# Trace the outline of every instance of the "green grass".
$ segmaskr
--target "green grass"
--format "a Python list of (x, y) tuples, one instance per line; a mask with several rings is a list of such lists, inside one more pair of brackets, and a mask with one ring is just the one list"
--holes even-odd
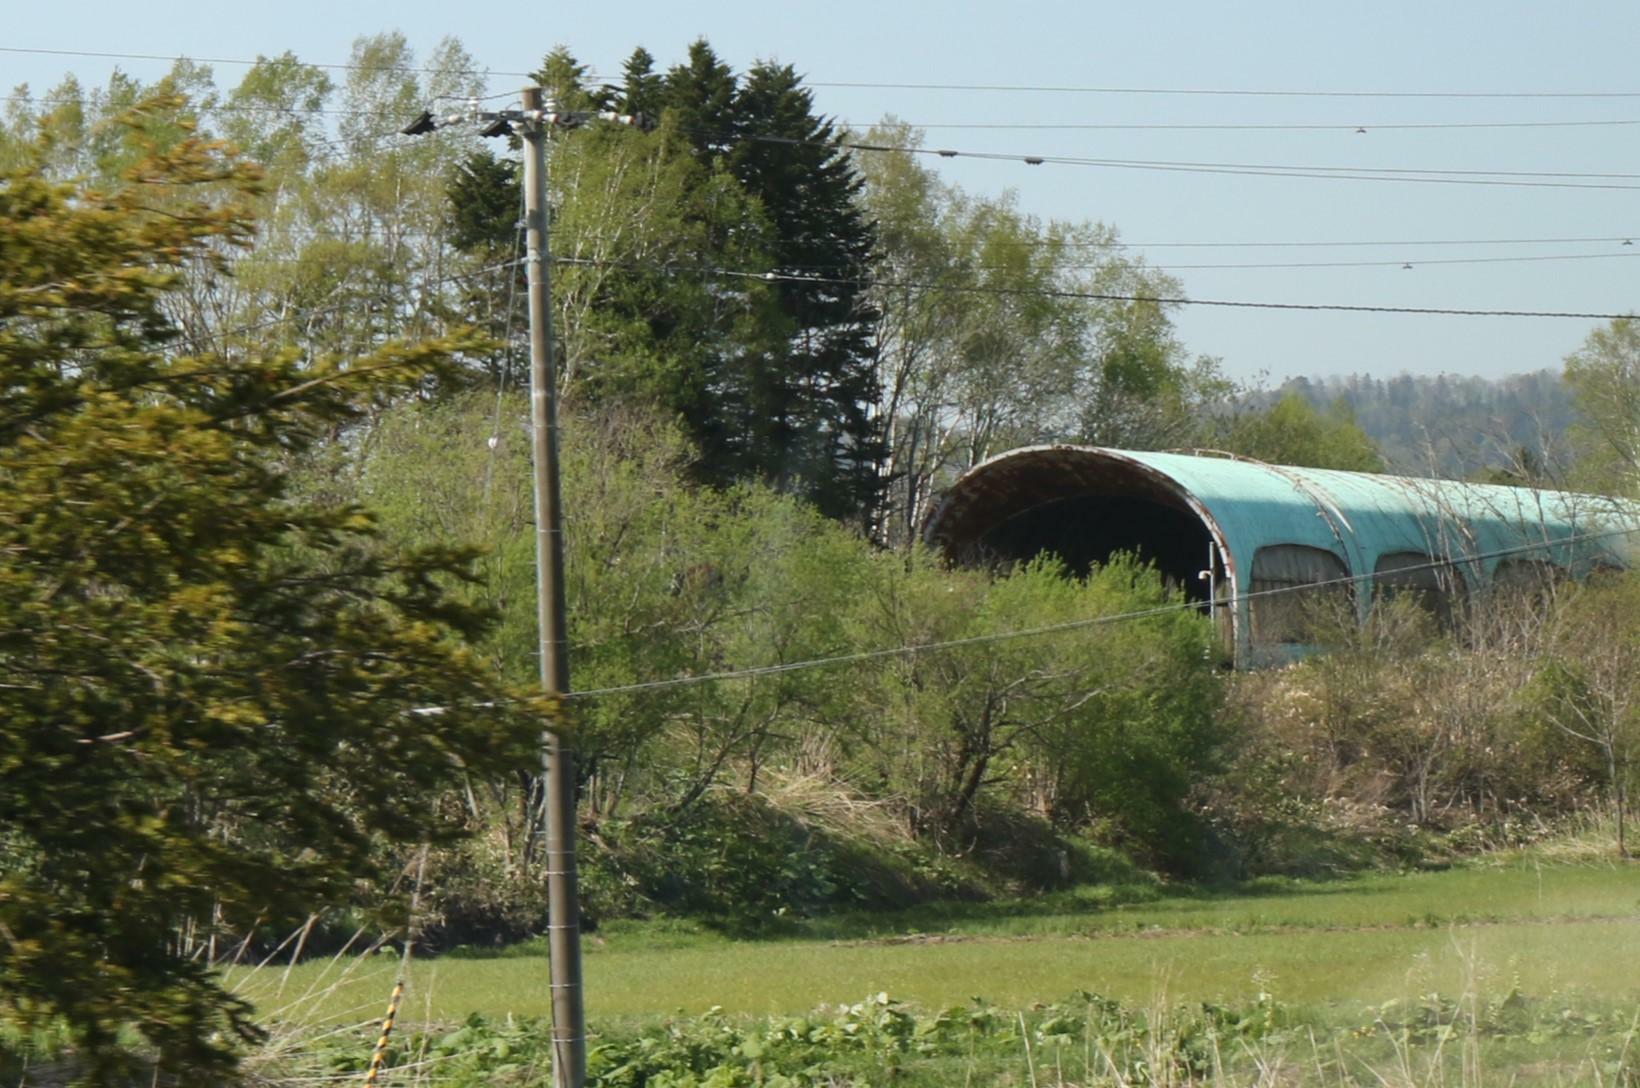
[[(1515, 987), (1536, 994), (1573, 990), (1614, 999), (1640, 993), (1640, 920), (1616, 922), (1505, 924), (1471, 928), (1178, 935), (1095, 939), (1055, 938), (832, 946), (810, 942), (765, 942), (638, 952), (605, 951), (586, 957), (587, 1005), (591, 1019), (697, 1012), (716, 1006), (729, 1013), (793, 1013), (882, 990), (929, 1008), (963, 1003), (975, 995), (1009, 1008), (1086, 989), (1142, 1005), (1156, 1000), (1241, 1002), (1265, 990), (1290, 1003), (1372, 1003), (1430, 992), (1504, 992)], [(423, 961), (412, 968), (410, 1010), (436, 1020), (458, 1020), (469, 1014), (540, 1016), (548, 1011), (546, 960), (534, 956), (492, 959)], [(373, 1014), (398, 973), (397, 960), (382, 958), (356, 969), (342, 989), (325, 997), (323, 1010), (354, 1018)], [(245, 992), (271, 1009), (259, 986)]]
[[(777, 940), (730, 940), (698, 927), (672, 923), (610, 927), (589, 941), (585, 960), (588, 1015), (595, 1025), (718, 1007), (733, 1014), (795, 1013), (881, 991), (932, 1009), (980, 997), (1003, 1006), (1022, 1006), (1085, 989), (1143, 1005), (1155, 1000), (1243, 1002), (1264, 991), (1292, 1005), (1375, 1003), (1427, 993), (1576, 992), (1598, 1000), (1624, 1000), (1640, 993), (1640, 867), (1513, 865), (1318, 883), (1264, 882), (1220, 894), (1091, 888), (1027, 902), (970, 905), (804, 923)], [(449, 1022), (476, 1012), (495, 1017), (544, 1015), (548, 1008), (546, 959), (526, 948), (500, 957), (449, 956), (413, 963), (406, 1016)], [(239, 975), (235, 983), (268, 1014), (279, 1018), (357, 1020), (377, 1016), (399, 968), (395, 957), (378, 957), (344, 964), (307, 963), (284, 975), (269, 968)]]
[(1024, 901), (942, 905), (898, 913), (818, 919), (801, 925), (800, 932), (833, 939), (929, 932), (1005, 935), (1087, 935), (1137, 929), (1226, 930), (1244, 931), (1288, 927), (1339, 928), (1557, 919), (1621, 918), (1640, 915), (1640, 867), (1607, 865), (1553, 866), (1517, 864), (1404, 874), (1378, 874), (1328, 881), (1266, 879), (1219, 890), (1194, 889), (1171, 893), (1155, 886), (1093, 886)]

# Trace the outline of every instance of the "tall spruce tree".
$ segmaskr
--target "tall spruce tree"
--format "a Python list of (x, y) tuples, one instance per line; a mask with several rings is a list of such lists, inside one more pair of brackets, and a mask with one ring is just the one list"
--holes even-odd
[(687, 61), (668, 71), (661, 101), (702, 164), (729, 172), (762, 208), (771, 233), (770, 255), (782, 328), (773, 331), (779, 341), (747, 356), (721, 402), (723, 444), (706, 451), (715, 476), (754, 476), (809, 499), (835, 518), (869, 517), (879, 497), (882, 435), (869, 406), (875, 401), (877, 377), (872, 341), (874, 315), (864, 285), (874, 250), (874, 230), (860, 208), (863, 183), (831, 121), (814, 113), (812, 96), (792, 67), (761, 61), (739, 79), (702, 39), (689, 48)]
[[(647, 135), (589, 127), (556, 136), (553, 170), (554, 253), (565, 261), (553, 274), (566, 376), (582, 397), (646, 399), (683, 418), (701, 452), (697, 473), (709, 483), (755, 478), (811, 500), (832, 517), (868, 519), (879, 497), (882, 438), (873, 412), (877, 380), (872, 340), (874, 312), (864, 290), (875, 234), (860, 205), (861, 181), (832, 122), (815, 113), (811, 94), (792, 67), (759, 62), (741, 79), (701, 39), (690, 46), (686, 61), (657, 76), (650, 53), (638, 48), (624, 65), (622, 85), (590, 86), (587, 68), (561, 46), (547, 55), (537, 76), (563, 109), (615, 108), (644, 114), (658, 124)], [(493, 163), (472, 162), (451, 187), (458, 246), (471, 250), (504, 234), (512, 211), (498, 193), (504, 179)], [(593, 202), (629, 198), (630, 206), (591, 213)], [(723, 271), (769, 277), (764, 283)]]
[(611, 99), (621, 112), (649, 119), (657, 117), (662, 106), (662, 94), (664, 90), (664, 78), (654, 71), (655, 57), (643, 48), (638, 46), (623, 65), (622, 85), (618, 88), (611, 88)]
[(748, 380), (757, 417), (748, 421), (754, 457), (764, 476), (779, 486), (805, 494), (829, 514), (840, 517), (870, 511), (876, 501), (883, 438), (867, 407), (877, 400), (877, 375), (872, 344), (875, 313), (865, 292), (876, 237), (860, 206), (863, 182), (831, 121), (815, 114), (811, 95), (793, 68), (760, 61), (742, 79), (735, 100), (738, 139), (728, 159), (731, 172), (762, 205), (773, 230), (774, 267), (780, 308), (790, 324), (784, 350), (761, 358)]
[(715, 165), (736, 146), (739, 138), (739, 115), (737, 109), (738, 80), (732, 70), (718, 58), (703, 38), (690, 45), (685, 62), (670, 69), (664, 77), (659, 96), (662, 107), (701, 163), (707, 166)]

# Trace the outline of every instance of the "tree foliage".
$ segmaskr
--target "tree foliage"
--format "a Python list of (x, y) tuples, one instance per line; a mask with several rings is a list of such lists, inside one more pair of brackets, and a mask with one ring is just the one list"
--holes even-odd
[(1590, 333), (1583, 347), (1565, 360), (1565, 375), (1582, 421), (1573, 430), (1580, 454), (1579, 472), (1586, 487), (1615, 494), (1640, 496), (1640, 319), (1620, 318)]
[[(950, 573), (920, 551), (907, 560), (879, 564), (861, 622), (870, 642), (890, 645), (976, 641), (941, 651), (892, 658), (857, 680), (848, 766), (875, 775), (902, 797), (915, 827), (953, 850), (970, 848), (988, 810), (1000, 807), (1034, 812), (1064, 828), (1099, 828), (1161, 865), (1188, 867), (1194, 860), (1186, 802), (1194, 777), (1209, 773), (1222, 740), (1214, 716), (1219, 694), (1212, 666), (1212, 630), (1198, 615), (1181, 610), (1140, 622), (1077, 626), (1078, 621), (1160, 607), (1174, 600), (1155, 573), (1123, 556), (1077, 580), (1052, 559), (1037, 560), (997, 580), (982, 572)], [(1062, 624), (1068, 628), (1040, 638), (992, 639), (1005, 633)]]
[[(712, 791), (731, 786), (754, 793), (772, 768), (838, 782), (865, 782), (927, 841), (965, 850), (993, 811), (1032, 812), (1067, 829), (1100, 826), (1150, 857), (1181, 866), (1192, 861), (1186, 797), (1221, 742), (1212, 715), (1218, 696), (1210, 627), (1187, 609), (1139, 622), (900, 656), (871, 651), (956, 640), (1164, 605), (1172, 600), (1153, 571), (1124, 560), (1077, 581), (1046, 560), (998, 579), (988, 573), (949, 571), (931, 553), (881, 553), (806, 505), (758, 484), (720, 491), (690, 485), (687, 441), (655, 416), (626, 409), (566, 419), (565, 495), (573, 516), (565, 528), (575, 690), (630, 689), (580, 700), (576, 734), (589, 812), (600, 821), (649, 810), (680, 817)], [(391, 534), (407, 543), (453, 536), (487, 545), (470, 591), (506, 615), (482, 650), (506, 675), (528, 676), (532, 662), (528, 482), (520, 400), (475, 397), (441, 405), (400, 407), (381, 420), (358, 479)], [(790, 663), (864, 652), (870, 656), (846, 666), (778, 672)], [(496, 817), (508, 822), (523, 799), (509, 792)], [(713, 676), (748, 668), (777, 671), (754, 679)], [(525, 844), (516, 829), (505, 832), (516, 851)]]
[[(623, 85), (592, 86), (584, 66), (562, 47), (548, 54), (537, 77), (562, 110), (619, 107), (647, 115), (653, 132), (595, 126), (554, 134), (550, 167), (554, 269), (553, 305), (561, 338), (565, 395), (604, 405), (634, 399), (678, 417), (698, 449), (697, 477), (718, 486), (755, 479), (810, 500), (833, 517), (864, 517), (877, 500), (878, 425), (870, 414), (876, 372), (868, 338), (872, 314), (860, 286), (872, 257), (873, 233), (858, 203), (859, 178), (830, 122), (814, 114), (811, 95), (792, 68), (760, 63), (740, 77), (720, 61), (704, 41), (695, 42), (685, 62), (657, 75), (649, 54), (638, 49), (625, 65)], [(505, 237), (507, 176), (481, 156), (456, 178), (450, 193), (464, 241)], [(472, 221), (487, 214), (493, 226), (481, 229)]]
[(1349, 408), (1357, 424), (1379, 449), (1387, 465), (1397, 473), (1460, 479), (1494, 478), (1494, 482), (1566, 487), (1562, 472), (1568, 460), (1567, 432), (1574, 418), (1570, 389), (1558, 371), (1543, 370), (1497, 378), (1444, 374), (1428, 376), (1403, 373), (1387, 377), (1361, 374), (1289, 379), (1273, 390), (1252, 390), (1236, 397), (1239, 409), (1264, 413), (1290, 392), (1302, 398), (1324, 416), (1340, 401)]
[(1276, 464), (1367, 472), (1383, 472), (1384, 462), (1372, 440), (1357, 426), (1350, 408), (1341, 400), (1336, 400), (1322, 413), (1296, 394), (1288, 392), (1267, 410), (1244, 413), (1225, 421), (1216, 442), (1228, 451)]
[(1621, 577), (1602, 576), (1594, 586), (1580, 588), (1558, 609), (1547, 632), (1547, 645), (1533, 687), (1537, 708), (1556, 730), (1597, 754), (1616, 821), (1617, 854), (1628, 858), (1627, 824), (1637, 762), (1640, 762), (1640, 620), (1640, 577), (1632, 573)]
[[(149, 102), (98, 138), (125, 163), (118, 179), (96, 187), (50, 179), (52, 144), (0, 178), (0, 650), (0, 829), (0, 1002), (30, 1025), (66, 1024), (99, 1084), (135, 1061), (122, 1029), (135, 1026), (168, 1076), (227, 1070), (235, 1044), (256, 1034), (247, 1005), (228, 996), (190, 942), (291, 920), (347, 895), (380, 838), (413, 841), (449, 832), (424, 799), (464, 773), (505, 765), (528, 733), (510, 716), (474, 709), (504, 692), (462, 642), (480, 631), (486, 614), (451, 597), (447, 585), (464, 574), (466, 554), (443, 545), (384, 553), (372, 546), (374, 520), (357, 504), (320, 505), (291, 494), (283, 471), (289, 460), (388, 402), (452, 377), (472, 340), (458, 336), (345, 357), (253, 350), (183, 335), (166, 310), (187, 279), (251, 240), (257, 173), (205, 140), (148, 129), (143, 120), (175, 103)], [(430, 704), (453, 708), (436, 721), (407, 711)]]
[(864, 141), (883, 150), (859, 156), (866, 184), (861, 201), (876, 223), (879, 241), (872, 300), (879, 395), (873, 410), (886, 431), (881, 471), (887, 493), (875, 529), (882, 540), (902, 545), (915, 538), (933, 491), (979, 461), (1016, 445), (1048, 441), (1073, 441), (1132, 448), (1169, 448), (1197, 442), (1203, 410), (1229, 392), (1211, 359), (1190, 359), (1174, 334), (1167, 304), (1144, 300), (1177, 296), (1177, 284), (1122, 252), (1116, 230), (1100, 223), (1045, 222), (1021, 212), (1011, 196), (976, 197), (946, 183), (918, 161), (919, 133), (891, 119), (867, 133)]

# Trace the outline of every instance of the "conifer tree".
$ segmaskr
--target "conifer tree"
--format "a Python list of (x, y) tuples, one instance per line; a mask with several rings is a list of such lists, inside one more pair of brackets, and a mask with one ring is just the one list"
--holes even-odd
[[(831, 122), (814, 114), (812, 97), (792, 67), (759, 63), (742, 80), (701, 40), (691, 44), (685, 62), (657, 76), (650, 53), (639, 48), (625, 63), (622, 86), (591, 87), (587, 67), (561, 46), (547, 55), (537, 76), (561, 109), (615, 108), (644, 114), (658, 125), (648, 134), (591, 126), (556, 134), (551, 169), (554, 301), (566, 394), (600, 400), (636, 398), (679, 416), (700, 449), (698, 476), (716, 485), (755, 478), (811, 500), (832, 517), (866, 519), (879, 497), (882, 435), (870, 409), (877, 396), (872, 309), (863, 289), (875, 236), (859, 205), (862, 183)], [(453, 240), (470, 251), (501, 237), (514, 215), (503, 194), (507, 177), (493, 158), (470, 160), (451, 185)]]
[[(30, 162), (0, 175), (0, 616), (0, 1009), (29, 1028), (66, 1028), (93, 1084), (128, 1084), (134, 1067), (154, 1067), (154, 1082), (215, 1083), (232, 1069), (236, 1045), (258, 1035), (248, 1004), (229, 994), (194, 942), (288, 924), (348, 897), (383, 841), (427, 841), (453, 832), (430, 799), (463, 775), (519, 766), (536, 726), (482, 705), (518, 705), (464, 646), (487, 618), (446, 591), (472, 557), (443, 547), (384, 554), (366, 510), (305, 499), (285, 484), (291, 460), (381, 405), (452, 378), (471, 337), (386, 345), (360, 358), (317, 358), (264, 347), (268, 327), (194, 340), (166, 316), (167, 299), (190, 280), (223, 275), (228, 253), (249, 243), (255, 172), (191, 136), (158, 146), (133, 119), (157, 113), (146, 105), (104, 135), (131, 163), (123, 181), (97, 189), (47, 176), (44, 143)], [(430, 704), (450, 708), (437, 718), (408, 712)]]

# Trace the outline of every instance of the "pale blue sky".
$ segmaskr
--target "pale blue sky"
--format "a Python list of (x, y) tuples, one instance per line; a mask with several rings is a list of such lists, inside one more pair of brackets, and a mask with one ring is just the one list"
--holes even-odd
[[(1632, 188), (1546, 188), (1268, 177), (939, 159), (944, 176), (974, 192), (1016, 191), (1022, 208), (1046, 217), (1104, 220), (1157, 265), (1388, 261), (1384, 267), (1176, 270), (1194, 298), (1455, 308), (1628, 312), (1640, 303), (1640, 112), (1640, 75), (1634, 71), (1640, 4), (1630, 2), (1498, 3), (1118, 3), (746, 2), (487, 6), (405, 2), (213, 4), (182, 0), (140, 10), (100, 0), (70, 4), (0, 0), (0, 46), (232, 58), (291, 51), (309, 62), (345, 62), (355, 36), (398, 28), (423, 53), (448, 33), (495, 73), (525, 72), (556, 42), (605, 73), (641, 43), (669, 65), (701, 34), (737, 69), (762, 56), (792, 64), (812, 81), (821, 110), (862, 125), (890, 113), (914, 123), (1329, 125), (1330, 129), (929, 129), (928, 144), (970, 151), (1181, 162), (1632, 175), (1624, 178), (1521, 179)], [(1191, 351), (1219, 356), (1234, 377), (1360, 372), (1498, 375), (1558, 365), (1598, 321), (1282, 312), (1186, 307), (1177, 321)], [(838, 87), (849, 82), (1354, 92), (1609, 93), (1630, 97), (1580, 98), (1217, 96)], [(46, 89), (68, 71), (100, 83), (115, 64), (144, 79), (162, 73), (164, 62), (0, 53), (0, 83)], [(1468, 244), (1282, 248), (1184, 248), (1160, 243), (1437, 242)], [(1591, 259), (1435, 264), (1435, 260), (1569, 256)], [(1613, 241), (1489, 244), (1511, 239), (1619, 239), (1634, 234), (1634, 247)], [(1377, 125), (1435, 123), (1509, 127), (1394, 129)], [(232, 85), (242, 68), (218, 64), (218, 84)], [(489, 89), (506, 91), (522, 81), (497, 73)], [(1637, 122), (1563, 127), (1559, 122)]]

